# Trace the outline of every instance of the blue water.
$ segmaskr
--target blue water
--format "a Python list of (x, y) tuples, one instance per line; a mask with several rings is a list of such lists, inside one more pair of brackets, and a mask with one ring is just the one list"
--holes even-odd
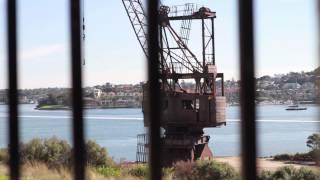
[[(268, 156), (281, 153), (307, 152), (308, 148), (306, 146), (306, 139), (311, 133), (319, 132), (320, 122), (318, 116), (318, 107), (309, 104), (307, 111), (285, 111), (286, 106), (276, 105), (257, 106), (258, 116), (257, 128), (259, 147), (259, 156)], [(131, 160), (135, 160), (136, 144), (136, 135), (144, 132), (143, 122), (141, 109), (94, 109), (85, 111), (86, 134), (86, 138), (96, 140), (97, 143), (107, 148), (109, 154), (117, 160), (121, 159)], [(20, 105), (19, 109), (21, 118), (21, 138), (24, 142), (36, 137), (44, 138), (54, 136), (71, 141), (71, 127), (70, 112), (66, 111), (41, 111), (33, 110), (34, 105)], [(205, 129), (205, 132), (211, 136), (209, 145), (215, 155), (222, 156), (232, 156), (240, 154), (239, 106), (227, 107), (227, 125), (220, 128), (215, 128)], [(0, 104), (0, 147), (5, 147), (7, 144), (7, 111), (6, 106)]]

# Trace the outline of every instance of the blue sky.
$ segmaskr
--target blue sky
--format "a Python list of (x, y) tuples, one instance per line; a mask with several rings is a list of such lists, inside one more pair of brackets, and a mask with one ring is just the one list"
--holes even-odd
[[(292, 71), (308, 71), (314, 69), (317, 65), (317, 37), (315, 0), (256, 0), (256, 11), (255, 16), (256, 24), (256, 38), (257, 76), (268, 74), (284, 73)], [(69, 38), (68, 0), (45, 0), (41, 1), (19, 0), (19, 78), (19, 88), (53, 87), (70, 87)], [(136, 39), (122, 4), (121, 0), (85, 0), (86, 37), (85, 48), (86, 65), (84, 67), (84, 85), (91, 85), (102, 84), (106, 82), (121, 83), (135, 83), (145, 80), (145, 58)], [(210, 0), (178, 0), (174, 1), (163, 0), (163, 3), (171, 5), (192, 2), (209, 7), (217, 12), (216, 29), (216, 55), (218, 70), (225, 73), (227, 79), (233, 78), (238, 79), (238, 55), (237, 0), (214, 1)], [(5, 11), (4, 0), (0, 0), (0, 89), (6, 87), (6, 56)]]

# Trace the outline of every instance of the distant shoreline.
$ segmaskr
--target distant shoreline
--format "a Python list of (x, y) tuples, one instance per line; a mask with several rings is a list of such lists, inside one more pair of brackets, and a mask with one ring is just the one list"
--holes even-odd
[(68, 110), (72, 109), (68, 106), (58, 105), (44, 105), (46, 106), (37, 107), (37, 106), (33, 109), (38, 110)]
[[(133, 108), (131, 109), (141, 108), (141, 106), (111, 106), (113, 107), (105, 106), (84, 106), (83, 109), (121, 109), (128, 108), (126, 109)], [(57, 110), (71, 110), (71, 107), (69, 106), (57, 105), (51, 105), (53, 106), (48, 106), (36, 107), (33, 109), (37, 110), (48, 110), (52, 111)]]
[[(83, 110), (84, 109), (112, 109), (129, 108), (143, 108), (140, 106), (84, 106)], [(37, 107), (33, 108), (36, 110), (70, 110), (71, 108), (70, 106), (55, 105), (53, 105), (57, 107)], [(258, 103), (260, 104), (256, 104), (256, 106), (263, 106), (274, 105), (285, 106), (290, 104), (286, 104), (268, 103)], [(317, 105), (317, 103), (303, 103), (300, 105)], [(230, 107), (235, 106), (240, 106), (240, 104), (228, 104), (226, 105)], [(32, 105), (32, 103), (21, 103), (23, 104), (18, 104), (21, 105)], [(2, 103), (0, 103), (0, 106), (8, 106), (8, 104)], [(56, 106), (60, 106), (58, 107)]]

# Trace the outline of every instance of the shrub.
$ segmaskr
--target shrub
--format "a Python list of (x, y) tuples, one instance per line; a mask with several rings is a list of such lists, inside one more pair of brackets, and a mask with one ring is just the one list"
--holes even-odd
[(6, 149), (0, 149), (0, 162), (5, 163), (9, 162), (8, 161), (8, 153)]
[[(37, 162), (41, 162), (47, 164), (49, 168), (56, 167), (65, 166), (69, 166), (71, 161), (72, 155), (72, 150), (71, 145), (66, 142), (68, 141), (57, 139), (59, 138), (54, 137), (47, 139), (33, 139), (27, 143), (21, 145), (21, 149), (20, 151), (22, 162), (31, 162), (29, 163)], [(115, 164), (113, 160), (108, 155), (106, 149), (97, 144), (96, 142), (90, 140), (86, 142), (87, 157), (87, 161), (88, 165), (95, 167), (104, 166), (111, 166)], [(0, 162), (2, 154), (0, 150)]]
[(298, 169), (295, 174), (295, 176), (291, 179), (296, 179), (311, 180), (318, 180), (320, 179), (320, 175), (319, 172), (312, 171), (312, 170), (302, 167), (303, 168)]
[(196, 161), (194, 169), (196, 177), (204, 180), (208, 179), (218, 179), (231, 180), (240, 179), (240, 177), (238, 173), (236, 172), (234, 168), (233, 168), (229, 165), (225, 163), (222, 163), (214, 161)]
[(58, 138), (54, 137), (47, 139), (34, 139), (27, 143), (22, 145), (20, 150), (22, 162), (42, 162), (48, 165), (48, 167), (56, 167), (68, 165), (70, 163), (71, 151), (71, 147), (67, 142), (63, 140), (59, 140)]
[(292, 155), (286, 154), (279, 154), (281, 155), (276, 155), (272, 158), (275, 160), (280, 161), (284, 161), (291, 160)]
[(43, 152), (44, 154), (44, 147), (43, 140), (36, 138), (37, 139), (32, 139), (32, 140), (25, 144), (21, 144), (20, 155), (21, 153), (21, 158), (23, 162), (30, 161), (42, 161), (44, 157)]
[(227, 164), (214, 161), (198, 161), (194, 163), (189, 162), (181, 163), (183, 162), (176, 163), (174, 167), (175, 169), (175, 178), (177, 179), (194, 180), (198, 179), (207, 180), (214, 179), (235, 180), (240, 179), (240, 175), (236, 172), (234, 168)]
[(258, 179), (261, 180), (276, 180), (274, 179), (289, 180), (293, 179), (302, 180), (316, 180), (320, 179), (320, 177), (319, 172), (316, 172), (306, 168), (303, 168), (297, 169), (292, 166), (288, 166), (277, 169), (275, 172), (266, 171), (263, 171)]
[(121, 175), (121, 170), (119, 168), (111, 167), (107, 167), (104, 166), (96, 168), (97, 173), (98, 173), (106, 177), (120, 177)]
[(129, 169), (128, 174), (135, 177), (142, 178), (146, 178), (148, 176), (149, 172), (148, 167), (145, 165), (139, 165), (135, 166), (133, 168)]
[(295, 161), (313, 161), (312, 156), (311, 157), (310, 153), (297, 153), (294, 155), (293, 156), (292, 160)]
[(308, 153), (297, 153), (293, 155), (288, 154), (284, 154), (276, 155), (272, 158), (275, 160), (280, 161), (313, 161), (313, 158), (310, 152)]
[(271, 177), (273, 178), (271, 179), (282, 179), (287, 180), (292, 179), (293, 175), (294, 177), (295, 172), (295, 168), (292, 166), (285, 166), (287, 167), (283, 167), (274, 172)]
[(272, 172), (268, 171), (262, 171), (259, 177), (258, 176), (258, 180), (271, 180), (272, 176)]
[(172, 168), (162, 168), (162, 176), (164, 177), (172, 175), (172, 174), (174, 171), (174, 169)]
[(187, 179), (192, 176), (193, 172), (192, 173), (193, 169), (193, 163), (189, 161), (179, 161), (175, 163), (173, 167), (174, 167), (174, 176), (179, 179)]
[(60, 140), (54, 137), (49, 139), (44, 140), (44, 145), (45, 159), (50, 167), (50, 165), (58, 166), (60, 164), (67, 165), (70, 163), (71, 151), (71, 146), (64, 140)]
[(95, 167), (100, 166), (111, 166), (115, 164), (113, 160), (108, 155), (106, 149), (102, 147), (94, 141), (90, 140), (89, 139), (86, 143), (87, 157), (88, 164)]
[(320, 149), (316, 149), (309, 152), (309, 153), (312, 158), (313, 162), (314, 160), (319, 167), (320, 164)]

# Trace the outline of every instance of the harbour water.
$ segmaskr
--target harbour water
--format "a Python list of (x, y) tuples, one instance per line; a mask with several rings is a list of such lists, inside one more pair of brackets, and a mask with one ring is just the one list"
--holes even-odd
[[(304, 152), (308, 151), (306, 144), (307, 137), (313, 133), (319, 132), (320, 122), (318, 116), (318, 107), (314, 105), (308, 105), (306, 111), (285, 111), (286, 106), (278, 105), (264, 105), (262, 106), (257, 106), (257, 119), (258, 145), (258, 155), (263, 157), (283, 153), (289, 153)], [(136, 146), (137, 140), (135, 135), (144, 133), (143, 121), (143, 117), (141, 109), (91, 109), (85, 111), (86, 138), (94, 140), (99, 144), (107, 148), (108, 152), (117, 161), (121, 159), (128, 160), (135, 160)], [(69, 111), (42, 111), (34, 110), (34, 105), (20, 105), (19, 109), (21, 118), (21, 127), (20, 131), (22, 141), (27, 141), (33, 138), (45, 138), (55, 136), (70, 141), (71, 137), (71, 120)], [(205, 129), (205, 133), (211, 136), (209, 145), (215, 156), (235, 156), (240, 154), (239, 106), (231, 106), (227, 108), (227, 126), (216, 128)], [(4, 105), (0, 105), (0, 147), (7, 147), (7, 107)]]

